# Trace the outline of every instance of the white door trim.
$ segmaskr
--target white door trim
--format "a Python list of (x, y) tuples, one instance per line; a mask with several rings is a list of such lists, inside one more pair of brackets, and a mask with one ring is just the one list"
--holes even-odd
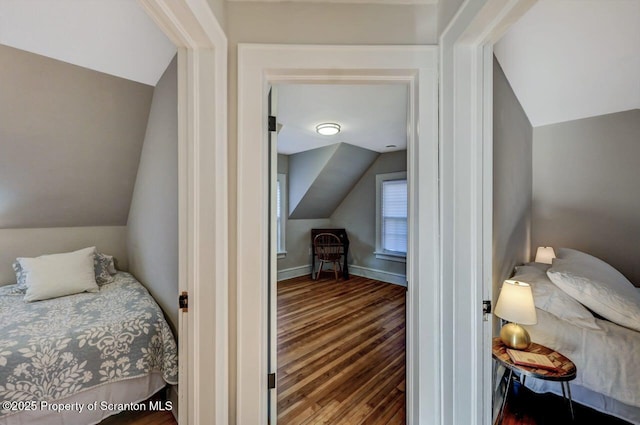
[(238, 175), (237, 364), (237, 425), (267, 424), (267, 291), (268, 287), (267, 216), (268, 197), (267, 185), (268, 145), (266, 141), (266, 102), (269, 85), (275, 83), (396, 83), (409, 85), (413, 100), (410, 109), (415, 127), (409, 133), (417, 137), (410, 137), (408, 148), (408, 164), (410, 200), (410, 227), (408, 269), (409, 291), (407, 301), (407, 391), (408, 423), (440, 423), (440, 388), (441, 384), (440, 353), (440, 304), (438, 218), (438, 164), (437, 71), (438, 49), (434, 46), (316, 46), (239, 44), (238, 49)]
[(491, 320), (483, 323), (482, 300), (492, 298), (492, 182), (492, 107), (492, 46), (512, 24), (526, 12), (536, 0), (478, 0), (465, 2), (440, 37), (441, 54), (440, 61), (440, 137), (442, 264), (443, 289), (442, 310), (443, 333), (446, 337), (442, 352), (443, 370), (452, 371), (451, 379), (443, 382), (443, 424), (491, 424)]
[(228, 367), (228, 277), (227, 88), (227, 39), (206, 0), (138, 0), (144, 9), (178, 48), (178, 86), (179, 270), (179, 289), (189, 291), (189, 312), (179, 314), (179, 424), (184, 425), (213, 423), (220, 425), (228, 424)]

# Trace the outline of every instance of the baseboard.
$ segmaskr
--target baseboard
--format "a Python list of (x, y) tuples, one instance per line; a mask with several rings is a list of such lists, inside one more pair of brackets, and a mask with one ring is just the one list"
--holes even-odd
[(277, 280), (280, 281), (311, 274), (311, 264), (300, 266), (286, 269), (278, 270), (277, 276)]
[(353, 275), (364, 277), (398, 285), (406, 287), (407, 286), (406, 275), (388, 272), (386, 271), (353, 265), (349, 265), (349, 273)]
[(167, 392), (167, 398), (172, 404), (172, 413), (176, 421), (178, 421), (178, 386), (176, 385), (170, 385)]
[[(402, 274), (393, 273), (381, 270), (353, 265), (349, 265), (349, 273), (358, 276), (407, 287), (406, 276)], [(311, 264), (279, 270), (277, 274), (277, 280), (280, 281), (311, 274)]]

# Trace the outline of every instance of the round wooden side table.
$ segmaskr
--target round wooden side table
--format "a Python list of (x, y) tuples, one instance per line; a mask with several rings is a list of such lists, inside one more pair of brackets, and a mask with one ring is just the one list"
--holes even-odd
[(492, 356), (502, 365), (509, 370), (509, 374), (507, 383), (507, 387), (498, 417), (497, 424), (501, 424), (508, 394), (512, 385), (514, 372), (520, 373), (522, 384), (524, 387), (526, 377), (530, 377), (550, 381), (558, 381), (561, 385), (564, 400), (568, 402), (572, 421), (574, 420), (574, 413), (569, 382), (576, 378), (577, 369), (574, 363), (569, 359), (563, 355), (545, 346), (533, 342), (525, 351), (538, 354), (546, 355), (552, 362), (556, 366), (556, 370), (545, 369), (514, 364), (507, 352), (507, 348), (499, 337), (494, 337), (492, 344)]

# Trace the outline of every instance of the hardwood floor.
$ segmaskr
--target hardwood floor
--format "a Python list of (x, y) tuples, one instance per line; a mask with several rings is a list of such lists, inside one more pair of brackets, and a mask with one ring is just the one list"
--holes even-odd
[(177, 423), (171, 412), (124, 412), (117, 415), (112, 416), (102, 421), (99, 425), (177, 425)]
[[(126, 411), (121, 413), (111, 416), (100, 422), (99, 425), (177, 425), (177, 422), (170, 411)], [(155, 401), (160, 400), (165, 401), (165, 394), (164, 390), (162, 390), (149, 398), (145, 403), (148, 405), (148, 401), (153, 400)]]
[(314, 281), (307, 277), (278, 282), (278, 423), (282, 425), (323, 424), (339, 425), (374, 424), (405, 424), (405, 287), (354, 276), (347, 280), (335, 281), (332, 277)]
[[(571, 423), (568, 407), (560, 396), (552, 394), (538, 394), (517, 384), (510, 394), (505, 411), (504, 419), (501, 425), (562, 425)], [(624, 425), (631, 425), (627, 422), (599, 412), (574, 402), (575, 420), (572, 424)]]

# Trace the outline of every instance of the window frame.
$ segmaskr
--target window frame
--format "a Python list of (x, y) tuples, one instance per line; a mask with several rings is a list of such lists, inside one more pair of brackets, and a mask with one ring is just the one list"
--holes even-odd
[(277, 246), (277, 259), (285, 258), (287, 253), (286, 248), (286, 237), (287, 207), (287, 174), (283, 173), (277, 173), (277, 185), (280, 189), (280, 210), (281, 214), (280, 217), (276, 217), (280, 231), (277, 237), (276, 244)]
[[(382, 225), (383, 221), (382, 212), (382, 190), (383, 182), (387, 181), (402, 180), (407, 181), (407, 186), (408, 188), (407, 174), (406, 170), (401, 172), (386, 173), (376, 174), (376, 243), (374, 253), (377, 259), (400, 262), (406, 262), (407, 253), (405, 252), (392, 251), (383, 249), (383, 242)], [(407, 224), (409, 221), (409, 208), (407, 204)], [(408, 234), (407, 236), (407, 250), (408, 248)], [(407, 202), (408, 204), (408, 192), (407, 194)]]

